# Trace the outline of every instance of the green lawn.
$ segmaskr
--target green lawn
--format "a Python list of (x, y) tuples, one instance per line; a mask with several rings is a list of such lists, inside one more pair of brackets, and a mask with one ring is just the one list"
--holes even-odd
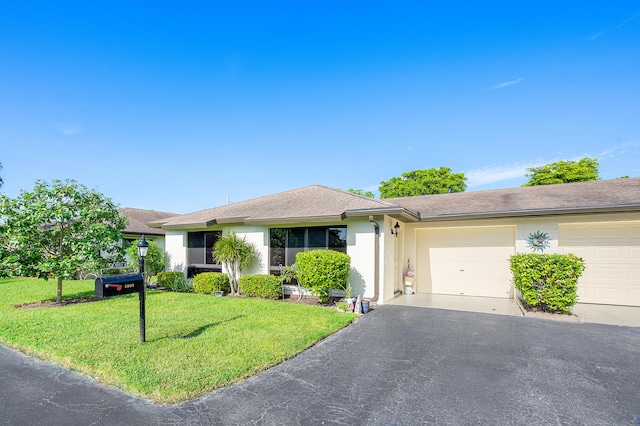
[[(104, 383), (111, 384), (154, 401), (166, 403), (188, 400), (260, 372), (289, 358), (351, 322), (356, 316), (326, 308), (273, 301), (166, 292), (151, 290), (147, 292), (146, 315), (146, 343), (139, 343), (139, 301), (137, 293), (98, 301), (51, 308), (16, 309), (16, 305), (55, 298), (56, 282), (31, 279), (0, 279), (0, 341), (26, 352), (88, 375)], [(90, 281), (64, 281), (63, 294), (66, 299), (93, 295), (94, 282)]]

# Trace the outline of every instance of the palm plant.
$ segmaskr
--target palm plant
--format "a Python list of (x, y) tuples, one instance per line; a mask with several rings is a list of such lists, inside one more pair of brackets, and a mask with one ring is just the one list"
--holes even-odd
[(238, 237), (235, 232), (231, 231), (223, 234), (214, 245), (213, 250), (213, 256), (216, 262), (221, 263), (225, 269), (229, 278), (231, 290), (231, 294), (238, 295), (239, 293), (238, 281), (243, 271), (249, 267), (253, 261), (257, 260), (258, 256), (254, 246), (243, 237)]

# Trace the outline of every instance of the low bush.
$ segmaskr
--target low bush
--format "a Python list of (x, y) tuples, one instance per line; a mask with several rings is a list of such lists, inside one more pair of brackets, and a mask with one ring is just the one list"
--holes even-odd
[(159, 273), (158, 273), (156, 278), (157, 280), (157, 284), (160, 286), (167, 288), (171, 287), (178, 276), (184, 276), (182, 272), (161, 272)]
[(192, 280), (185, 279), (184, 273), (180, 272), (161, 272), (157, 274), (157, 282), (158, 286), (163, 287), (169, 290), (179, 292), (188, 292), (192, 291)]
[(248, 274), (241, 277), (239, 281), (240, 292), (244, 295), (250, 297), (257, 297), (267, 299), (276, 299), (282, 296), (282, 282), (280, 278), (272, 275), (258, 274)]
[(193, 291), (197, 293), (211, 294), (217, 291), (223, 291), (227, 293), (230, 291), (230, 284), (228, 275), (220, 272), (204, 272), (196, 275), (193, 280)]
[(510, 257), (510, 268), (513, 274), (514, 285), (521, 292), (524, 302), (528, 305), (545, 311), (558, 312), (570, 312), (571, 308), (577, 301), (577, 281), (585, 269), (584, 261), (573, 254), (518, 254)]
[(302, 287), (311, 289), (312, 293), (320, 296), (319, 299), (321, 303), (326, 303), (329, 301), (331, 289), (346, 289), (350, 268), (350, 257), (346, 254), (341, 252), (330, 250), (313, 250), (305, 252), (299, 252), (296, 257), (295, 265), (297, 270), (296, 274), (298, 281)]

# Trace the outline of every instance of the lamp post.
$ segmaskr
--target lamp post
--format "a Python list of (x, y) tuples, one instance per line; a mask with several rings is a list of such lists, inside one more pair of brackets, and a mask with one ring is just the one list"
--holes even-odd
[(139, 265), (140, 273), (143, 278), (143, 284), (139, 294), (140, 306), (140, 342), (144, 343), (146, 339), (145, 333), (145, 299), (146, 285), (144, 277), (145, 258), (147, 255), (149, 244), (146, 240), (144, 235), (142, 235), (141, 240), (137, 244), (138, 251), (139, 255)]

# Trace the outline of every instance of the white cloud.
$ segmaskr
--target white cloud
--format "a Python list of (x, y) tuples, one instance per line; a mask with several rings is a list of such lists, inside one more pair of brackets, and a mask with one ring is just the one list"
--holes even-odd
[(77, 122), (74, 122), (70, 123), (57, 123), (56, 125), (56, 129), (60, 132), (68, 136), (70, 136), (78, 133), (82, 130), (82, 126), (78, 123)]
[(596, 157), (610, 157), (627, 154), (629, 151), (634, 152), (633, 148), (640, 147), (640, 140), (629, 140), (624, 142), (615, 144), (615, 145), (600, 152)]
[(524, 177), (528, 168), (540, 166), (547, 163), (542, 160), (535, 160), (537, 161), (521, 162), (509, 164), (491, 166), (472, 170), (465, 172), (465, 174), (468, 179), (467, 183), (469, 188), (477, 187)]
[(601, 37), (606, 34), (611, 33), (618, 30), (622, 28), (627, 24), (637, 18), (640, 17), (640, 12), (638, 12), (626, 19), (611, 29), (604, 31), (600, 31), (592, 35), (587, 38), (588, 41), (592, 41), (597, 39)]
[(533, 161), (519, 162), (508, 164), (497, 165), (465, 171), (465, 174), (468, 179), (467, 184), (469, 188), (479, 187), (512, 180), (517, 179), (525, 179), (526, 171), (527, 168), (537, 167), (554, 162), (561, 161), (578, 161), (583, 158), (594, 158), (613, 157), (623, 155), (636, 154), (636, 148), (640, 147), (640, 140), (629, 140), (603, 149), (598, 154), (586, 153), (581, 155), (569, 157), (565, 156), (561, 153), (554, 159), (543, 159), (539, 158)]
[(521, 83), (524, 79), (525, 78), (519, 78), (517, 79), (500, 83), (490, 88), (489, 90), (494, 90), (503, 88)]
[(605, 31), (601, 31), (594, 34), (587, 38), (588, 42), (589, 41), (595, 40), (599, 38), (605, 34)]

